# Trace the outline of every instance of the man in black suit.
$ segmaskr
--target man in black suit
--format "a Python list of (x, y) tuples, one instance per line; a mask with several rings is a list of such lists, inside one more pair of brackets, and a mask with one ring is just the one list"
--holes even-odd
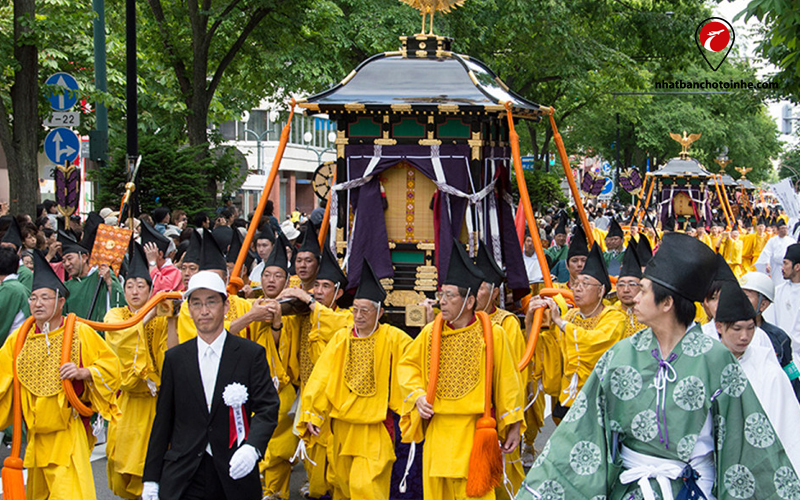
[[(263, 456), (277, 423), (279, 399), (271, 381), (264, 348), (248, 340), (229, 334), (224, 327), (224, 319), (229, 306), (224, 283), (215, 272), (201, 271), (192, 276), (185, 294), (191, 316), (197, 328), (198, 336), (167, 351), (163, 367), (160, 392), (144, 470), (142, 500), (261, 499), (261, 487), (257, 462)], [(231, 400), (236, 388), (240, 402), (232, 405)]]

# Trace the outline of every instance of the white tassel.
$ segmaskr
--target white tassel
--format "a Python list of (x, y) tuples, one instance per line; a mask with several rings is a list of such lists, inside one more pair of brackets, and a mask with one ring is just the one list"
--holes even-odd
[(577, 396), (578, 392), (578, 378), (577, 373), (573, 373), (573, 375), (571, 379), (570, 384), (567, 389), (563, 390), (562, 393), (568, 394), (568, 398), (564, 402), (565, 404), (572, 400)]
[(158, 388), (156, 384), (152, 380), (148, 379), (146, 379), (146, 383), (152, 397), (156, 397), (157, 396)]
[(293, 464), (298, 458), (301, 460), (310, 462), (313, 466), (317, 465), (308, 455), (304, 440), (300, 438), (298, 445), (294, 454), (289, 461)]
[(406, 493), (407, 489), (407, 478), (409, 474), (411, 468), (416, 454), (416, 442), (412, 442), (409, 451), (404, 473), (401, 481), (398, 488), (400, 493)]

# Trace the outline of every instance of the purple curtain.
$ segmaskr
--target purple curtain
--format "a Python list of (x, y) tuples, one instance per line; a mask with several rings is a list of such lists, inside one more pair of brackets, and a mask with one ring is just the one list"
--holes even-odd
[[(435, 179), (430, 147), (414, 145), (396, 145), (381, 147), (381, 158), (372, 173), (374, 177), (365, 185), (351, 190), (351, 204), (358, 215), (352, 239), (348, 269), (349, 288), (354, 288), (359, 284), (362, 265), (365, 258), (369, 261), (379, 278), (393, 277), (393, 271), (390, 252), (387, 244), (388, 238), (381, 202), (380, 188), (377, 174), (404, 160), (430, 179)], [(459, 236), (467, 204), (466, 199), (441, 193), (443, 198), (440, 208), (440, 221), (439, 276), (440, 282), (446, 274), (450, 256), (452, 238)], [(438, 150), (447, 184), (463, 192), (469, 192), (468, 164), (470, 149), (468, 145), (441, 145)], [(372, 145), (348, 145), (345, 150), (348, 165), (346, 169), (349, 177), (342, 181), (349, 181), (363, 177), (376, 148)], [(381, 214), (376, 217), (369, 214)], [(448, 201), (450, 210), (448, 215)]]

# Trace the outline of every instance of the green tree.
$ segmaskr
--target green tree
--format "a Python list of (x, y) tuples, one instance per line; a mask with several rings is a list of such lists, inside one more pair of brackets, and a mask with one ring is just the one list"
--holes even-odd
[[(533, 206), (535, 210), (539, 210), (543, 207), (552, 206), (556, 205), (558, 202), (567, 200), (560, 186), (560, 178), (557, 174), (544, 172), (543, 170), (525, 170), (524, 175), (526, 186)], [(512, 179), (512, 196), (517, 202), (519, 199), (519, 193), (515, 179)]]

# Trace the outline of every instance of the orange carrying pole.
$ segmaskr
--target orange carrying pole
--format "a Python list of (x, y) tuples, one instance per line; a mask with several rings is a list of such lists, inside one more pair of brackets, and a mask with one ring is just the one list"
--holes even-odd
[(727, 224), (727, 228), (729, 231), (732, 225), (727, 209), (726, 205), (725, 200), (720, 192), (720, 185), (718, 182), (718, 177), (722, 177), (715, 175), (713, 177), (716, 191), (718, 199), (720, 203), (720, 207), (722, 208)]
[(278, 174), (281, 161), (288, 141), (296, 102), (292, 98), (289, 118), (281, 133), (280, 141), (278, 146), (271, 170), (258, 204), (250, 223), (239, 254), (232, 270), (227, 289), (228, 293), (234, 295), (243, 288), (244, 282), (240, 276), (247, 254), (260, 223), (270, 193)]
[[(731, 223), (729, 229), (733, 229), (734, 225), (738, 226), (738, 222), (732, 210), (726, 190), (723, 183), (721, 190), (722, 189), (725, 206), (726, 206), (731, 218)], [(720, 176), (720, 183), (722, 183), (722, 180)]]
[(324, 242), (329, 225), (329, 220), (331, 208), (331, 203), (332, 197), (336, 195), (336, 194), (332, 188), (336, 181), (336, 168), (334, 168), (331, 183), (331, 188), (328, 194), (328, 198), (323, 218), (318, 237), (319, 241), (320, 248), (323, 248)]
[(571, 170), (562, 137), (558, 131), (554, 118), (554, 108), (550, 107), (549, 117), (551, 126), (553, 131), (553, 137), (557, 147), (564, 172), (569, 184), (570, 190), (576, 205), (577, 210), (587, 238), (589, 248), (594, 244), (594, 239), (580, 194)]
[(645, 199), (644, 205), (641, 213), (637, 214), (636, 225), (640, 225), (639, 224), (647, 209), (652, 196), (652, 192), (656, 181), (655, 177), (651, 175), (652, 181), (649, 188), (647, 195)]

